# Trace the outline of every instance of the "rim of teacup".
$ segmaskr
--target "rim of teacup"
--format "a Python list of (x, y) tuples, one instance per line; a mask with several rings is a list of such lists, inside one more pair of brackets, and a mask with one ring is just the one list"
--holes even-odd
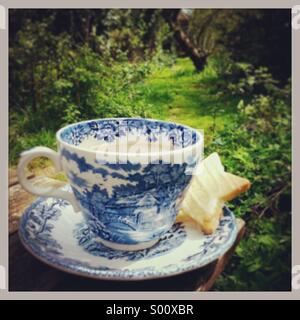
[(144, 157), (149, 155), (149, 153), (145, 153), (141, 152), (137, 153), (133, 152), (128, 152), (108, 151), (92, 150), (86, 147), (77, 146), (64, 141), (61, 137), (62, 132), (69, 128), (77, 125), (94, 121), (117, 120), (115, 121), (126, 120), (144, 120), (154, 122), (160, 122), (168, 124), (173, 124), (177, 126), (181, 126), (195, 133), (199, 139), (197, 142), (182, 148), (178, 149), (164, 151), (152, 152), (151, 153), (152, 156), (158, 156), (160, 157), (168, 155), (174, 155), (185, 152), (189, 152), (191, 150), (203, 147), (204, 137), (202, 132), (200, 132), (193, 128), (187, 125), (177, 123), (172, 121), (168, 121), (157, 119), (129, 117), (115, 117), (110, 118), (99, 118), (91, 119), (73, 123), (65, 126), (59, 129), (56, 133), (56, 138), (59, 143), (66, 146), (71, 149), (83, 151), (90, 154), (104, 154), (108, 156), (113, 156), (117, 155), (122, 156), (137, 156)]

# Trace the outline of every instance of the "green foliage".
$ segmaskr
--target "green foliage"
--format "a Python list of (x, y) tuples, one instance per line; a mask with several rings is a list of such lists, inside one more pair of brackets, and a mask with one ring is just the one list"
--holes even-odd
[(150, 115), (151, 106), (146, 103), (142, 94), (134, 87), (139, 83), (150, 73), (151, 69), (149, 62), (132, 63), (124, 62), (107, 63), (86, 45), (74, 47), (69, 36), (65, 34), (55, 35), (48, 31), (49, 21), (36, 24), (29, 22), (24, 29), (18, 33), (18, 42), (10, 48), (10, 64), (15, 66), (11, 73), (10, 92), (10, 114), (11, 130), (10, 134), (16, 145), (11, 149), (11, 160), (13, 164), (17, 160), (17, 152), (24, 147), (24, 143), (18, 140), (18, 136), (25, 132), (29, 135), (39, 136), (41, 131), (46, 129), (53, 133), (62, 126), (77, 121), (94, 118), (109, 117), (129, 117), (140, 116), (145, 117)]
[(217, 132), (213, 141), (208, 148), (207, 153), (215, 151), (219, 152), (228, 171), (247, 177), (252, 182), (252, 187), (248, 193), (229, 204), (234, 210), (235, 214), (247, 221), (247, 231), (245, 239), (242, 241), (231, 262), (214, 288), (218, 290), (290, 290), (291, 246), (291, 130), (291, 112), (288, 98), (285, 90), (275, 89), (273, 80), (265, 77), (263, 83), (272, 83), (271, 87), (266, 89), (268, 95), (256, 95), (247, 104), (242, 100), (239, 104), (235, 120), (225, 126), (224, 130)]
[(256, 67), (265, 66), (270, 70), (275, 78), (285, 83), (291, 72), (291, 32), (290, 11), (279, 9), (250, 10), (240, 9), (206, 9), (202, 10), (189, 10), (189, 21), (186, 28), (192, 42), (199, 51), (210, 56), (213, 56), (222, 52), (230, 53), (234, 61), (241, 61), (250, 63)]
[(168, 52), (172, 51), (172, 33), (163, 18), (159, 9), (147, 9), (143, 10), (125, 9), (115, 9), (111, 10), (107, 10), (107, 14), (103, 22), (105, 31), (97, 36), (97, 47), (103, 57), (106, 61), (113, 61), (117, 60), (122, 61), (129, 61), (134, 62), (153, 57), (167, 48)]
[(238, 61), (249, 62), (256, 67), (263, 66), (267, 67), (275, 78), (284, 84), (291, 74), (291, 22), (289, 9), (279, 9), (247, 10), (239, 9), (235, 11), (230, 20), (237, 20), (236, 26), (230, 30), (226, 28), (226, 24), (233, 24), (231, 22), (223, 20), (223, 33), (220, 42), (227, 52), (231, 53), (233, 60)]
[(222, 40), (225, 35), (238, 29), (241, 22), (243, 20), (239, 11), (234, 9), (204, 9), (202, 10), (189, 10), (188, 14), (189, 18), (189, 22), (187, 28), (187, 33), (190, 35), (191, 39), (197, 48), (204, 53), (213, 54), (223, 49), (224, 45)]
[(38, 134), (32, 134), (28, 133), (21, 135), (15, 134), (14, 130), (15, 126), (10, 126), (9, 145), (9, 161), (13, 164), (18, 162), (20, 153), (31, 148), (38, 146), (46, 146), (53, 149), (56, 149), (56, 140), (54, 132), (43, 128)]

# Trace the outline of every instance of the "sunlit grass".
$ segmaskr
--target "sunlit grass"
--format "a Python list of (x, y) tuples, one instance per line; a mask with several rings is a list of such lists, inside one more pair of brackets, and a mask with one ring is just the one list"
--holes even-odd
[(153, 105), (152, 113), (154, 118), (173, 121), (191, 126), (195, 128), (202, 129), (209, 135), (218, 130), (222, 130), (227, 122), (231, 121), (236, 109), (238, 98), (231, 96), (222, 96), (215, 93), (217, 89), (214, 85), (217, 75), (215, 71), (209, 66), (203, 71), (199, 73), (195, 69), (190, 59), (186, 58), (179, 58), (172, 67), (165, 67), (150, 75), (140, 87), (140, 89), (144, 95), (147, 102)]

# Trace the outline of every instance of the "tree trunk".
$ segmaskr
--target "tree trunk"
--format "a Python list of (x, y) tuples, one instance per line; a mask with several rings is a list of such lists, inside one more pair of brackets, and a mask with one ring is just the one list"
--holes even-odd
[(89, 12), (86, 17), (85, 25), (84, 29), (85, 39), (85, 43), (88, 44), (89, 44), (90, 34), (91, 17), (90, 13)]
[(203, 70), (205, 66), (207, 61), (208, 55), (203, 52), (199, 51), (193, 44), (189, 38), (178, 25), (174, 25), (173, 28), (175, 36), (177, 42), (180, 46), (191, 59), (196, 67), (197, 71), (201, 71)]
[(30, 78), (31, 88), (32, 104), (32, 108), (35, 113), (37, 110), (37, 104), (36, 91), (35, 80), (34, 69), (34, 65), (32, 61), (31, 66)]
[(174, 9), (172, 10), (163, 10), (163, 15), (168, 23), (171, 29), (174, 33), (175, 39), (186, 55), (190, 57), (194, 65), (198, 71), (202, 71), (206, 65), (208, 54), (202, 51), (195, 46), (189, 37), (184, 31), (181, 27), (178, 21), (178, 17), (182, 9)]

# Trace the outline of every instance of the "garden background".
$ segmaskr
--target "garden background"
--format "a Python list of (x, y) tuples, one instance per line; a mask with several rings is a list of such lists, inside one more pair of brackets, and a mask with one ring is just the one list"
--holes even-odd
[[(10, 167), (16, 166), (21, 151), (39, 145), (44, 145), (56, 149), (55, 132), (64, 125), (86, 119), (109, 117), (147, 117), (174, 121), (204, 130), (205, 136), (205, 155), (217, 151), (228, 171), (248, 178), (252, 184), (251, 190), (228, 205), (237, 216), (243, 218), (247, 224), (247, 232), (226, 269), (214, 286), (214, 290), (227, 291), (246, 290), (290, 290), (291, 276), (291, 43), (290, 10), (276, 9), (255, 10), (209, 9), (193, 10), (167, 9), (49, 10), (10, 10), (9, 23), (9, 33)], [(36, 170), (50, 165), (48, 161), (40, 159), (32, 162), (31, 169)]]

